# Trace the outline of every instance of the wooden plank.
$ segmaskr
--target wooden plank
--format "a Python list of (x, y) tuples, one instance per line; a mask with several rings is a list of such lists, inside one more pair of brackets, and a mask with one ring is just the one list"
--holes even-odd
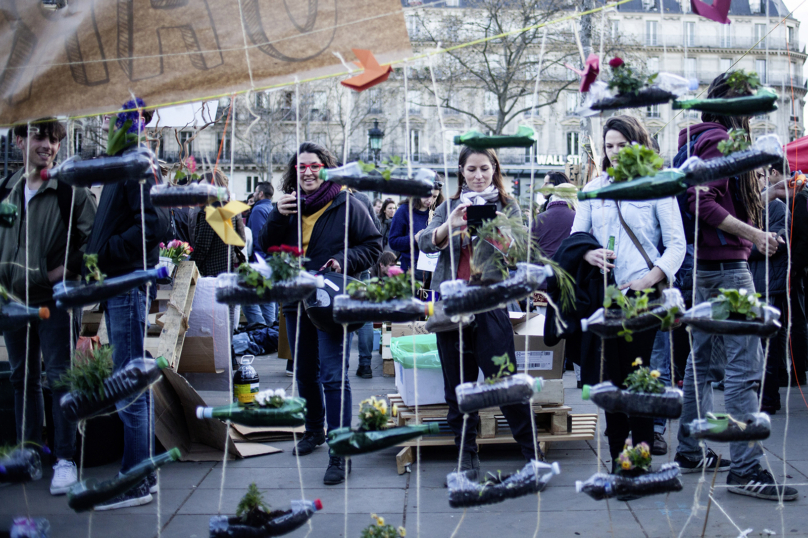
[(415, 460), (414, 456), (414, 452), (411, 447), (405, 447), (396, 455), (396, 459), (397, 471), (400, 476), (406, 472), (410, 472), (410, 466)]
[(393, 359), (383, 359), (383, 377), (391, 377), (395, 376), (395, 365)]
[(163, 325), (163, 330), (161, 334), (156, 356), (163, 356), (168, 362), (171, 368), (175, 370), (179, 361), (186, 332), (188, 328), (188, 320), (192, 305), (196, 282), (199, 277), (199, 273), (194, 262), (187, 261), (181, 263), (177, 270), (170, 296), (169, 305), (165, 313), (161, 318)]

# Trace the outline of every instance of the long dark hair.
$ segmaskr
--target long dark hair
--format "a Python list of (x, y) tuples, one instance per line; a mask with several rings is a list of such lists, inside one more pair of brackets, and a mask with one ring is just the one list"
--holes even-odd
[(496, 151), (489, 148), (472, 148), (465, 145), (460, 152), (458, 163), (458, 185), (456, 193), (450, 198), (454, 200), (458, 199), (461, 195), (463, 186), (466, 182), (462, 172), (469, 156), (477, 154), (486, 156), (489, 160), (493, 167), (493, 184), (499, 193), (500, 202), (504, 205), (510, 201), (511, 197), (505, 190), (501, 167)]
[[(762, 217), (763, 207), (754, 171), (739, 175), (739, 195), (749, 218), (757, 228), (763, 228), (763, 221)], [(722, 73), (712, 81), (708, 89), (707, 99), (727, 98), (752, 95), (754, 90), (747, 84), (740, 90), (734, 88), (729, 85), (729, 78), (734, 72)], [(701, 121), (718, 123), (727, 129), (742, 129), (746, 131), (747, 135), (751, 138), (749, 117), (743, 116), (731, 116), (717, 115), (704, 112)]]
[(399, 207), (407, 205), (412, 201), (413, 206), (413, 210), (417, 210), (420, 211), (432, 209), (439, 207), (444, 200), (442, 192), (443, 182), (443, 177), (441, 174), (436, 172), (436, 184), (433, 190), (438, 192), (436, 199), (433, 203), (432, 207), (422, 207), (421, 202), (421, 197), (414, 197), (406, 198), (400, 202)]
[(300, 146), (298, 153), (292, 155), (289, 161), (285, 172), (282, 179), (281, 189), (283, 193), (290, 194), (297, 190), (298, 175), (296, 167), (298, 154), (309, 153), (316, 154), (326, 168), (333, 168), (337, 167), (337, 160), (329, 150), (313, 142), (303, 142)]
[(620, 115), (609, 118), (605, 123), (602, 131), (604, 147), (604, 155), (602, 163), (602, 171), (607, 169), (613, 165), (605, 154), (605, 139), (607, 132), (613, 130), (618, 132), (630, 143), (636, 142), (639, 144), (653, 149), (653, 145), (651, 142), (651, 138), (642, 123), (634, 117), (626, 115)]
[(383, 221), (387, 219), (386, 215), (385, 214), (386, 208), (391, 204), (395, 206), (395, 202), (392, 198), (388, 198), (384, 200), (384, 201), (378, 215), (379, 219)]

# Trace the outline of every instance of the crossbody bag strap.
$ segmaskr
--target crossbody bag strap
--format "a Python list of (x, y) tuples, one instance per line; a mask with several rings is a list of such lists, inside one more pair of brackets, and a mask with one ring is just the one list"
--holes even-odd
[(616, 202), (617, 210), (619, 219), (622, 226), (635, 246), (638, 250), (642, 256), (648, 266), (649, 270), (653, 270), (654, 265), (650, 258), (631, 229), (626, 223), (622, 215), (620, 208), (619, 202)]

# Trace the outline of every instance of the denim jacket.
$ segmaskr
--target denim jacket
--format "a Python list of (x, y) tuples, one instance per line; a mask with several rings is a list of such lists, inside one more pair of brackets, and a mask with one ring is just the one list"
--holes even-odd
[[(678, 204), (674, 197), (661, 199), (638, 201), (620, 201), (620, 209), (626, 224), (630, 227), (653, 264), (661, 269), (669, 280), (673, 280), (684, 259), (686, 246), (684, 231)], [(607, 246), (610, 236), (616, 237), (614, 251), (616, 255), (614, 273), (616, 282), (619, 286), (643, 277), (650, 271), (642, 255), (633, 243), (620, 222), (615, 200), (597, 200), (580, 201), (571, 232), (588, 232), (595, 236), (602, 246)], [(605, 174), (584, 186), (584, 192), (607, 186), (612, 180)], [(661, 255), (657, 248), (661, 239), (665, 249)]]

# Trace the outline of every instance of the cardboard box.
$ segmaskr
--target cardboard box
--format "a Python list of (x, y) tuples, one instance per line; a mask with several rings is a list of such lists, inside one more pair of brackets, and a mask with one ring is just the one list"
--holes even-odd
[(544, 344), (543, 333), (545, 320), (542, 314), (531, 314), (530, 322), (518, 324), (514, 328), (514, 341), (516, 352), (517, 370), (523, 373), (525, 366), (525, 352), (527, 344), (528, 368), (528, 374), (537, 377), (542, 377), (546, 379), (561, 379), (563, 375), (563, 369), (565, 342), (562, 340), (558, 345), (551, 347)]
[(419, 335), (426, 334), (430, 334), (425, 328), (426, 321), (416, 321), (418, 322), (398, 323), (392, 323), (392, 327), (390, 333), (393, 338), (404, 336), (410, 336), (414, 334)]

